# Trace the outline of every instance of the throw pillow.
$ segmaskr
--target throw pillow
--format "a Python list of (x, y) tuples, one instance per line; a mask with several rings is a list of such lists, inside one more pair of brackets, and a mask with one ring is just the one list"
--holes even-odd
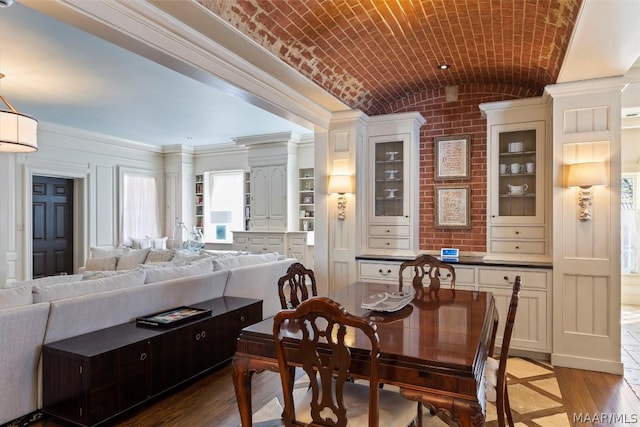
[(4, 309), (8, 308), (21, 306), (25, 305), (29, 305), (33, 303), (32, 286), (29, 285), (25, 286), (21, 286), (15, 287), (8, 289), (4, 289), (0, 290), (0, 309)]
[(104, 258), (120, 256), (124, 253), (125, 249), (124, 247), (114, 248), (112, 247), (108, 248), (90, 247), (90, 258)]
[(160, 238), (156, 238), (150, 239), (151, 243), (151, 248), (157, 250), (165, 250), (167, 249), (166, 244), (168, 237), (164, 237)]
[(118, 257), (114, 256), (106, 258), (90, 258), (86, 260), (85, 271), (112, 271), (116, 270), (116, 266), (118, 261)]
[(137, 268), (138, 265), (144, 263), (151, 249), (147, 248), (145, 249), (131, 249), (126, 252), (119, 258), (117, 263), (116, 270), (129, 270)]
[(131, 243), (133, 249), (144, 249), (151, 248), (151, 241), (148, 237), (140, 238), (135, 238), (131, 237), (130, 239)]
[(151, 250), (148, 255), (145, 261), (146, 264), (150, 263), (171, 261), (174, 257), (175, 251), (171, 250)]

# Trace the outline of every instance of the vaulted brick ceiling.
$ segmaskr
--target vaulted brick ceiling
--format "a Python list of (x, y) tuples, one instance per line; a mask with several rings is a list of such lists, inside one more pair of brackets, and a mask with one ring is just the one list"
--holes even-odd
[[(203, 5), (307, 77), (350, 106), (371, 115), (378, 114), (391, 102), (413, 94), (448, 86), (472, 83), (505, 83), (541, 94), (545, 85), (555, 83), (583, 0), (247, 0), (197, 0)], [(449, 70), (439, 70), (439, 64), (450, 64)]]

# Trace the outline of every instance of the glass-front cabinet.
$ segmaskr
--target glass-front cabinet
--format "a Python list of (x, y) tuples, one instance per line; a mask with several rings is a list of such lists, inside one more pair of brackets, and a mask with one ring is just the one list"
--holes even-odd
[(544, 122), (503, 125), (492, 126), (493, 156), (490, 173), (495, 178), (490, 181), (492, 189), (491, 213), (490, 217), (493, 224), (526, 223), (542, 223), (544, 215), (544, 146), (541, 141), (544, 134)]
[(408, 222), (408, 198), (409, 192), (406, 186), (408, 182), (408, 168), (407, 155), (410, 151), (406, 149), (408, 138), (402, 135), (397, 135), (392, 139), (385, 137), (375, 137), (371, 139), (372, 173), (371, 177), (373, 188), (372, 206), (370, 222), (378, 222), (400, 224)]
[(551, 235), (550, 214), (551, 187), (547, 172), (550, 160), (545, 148), (549, 140), (550, 106), (544, 97), (481, 104), (480, 108), (487, 119), (487, 245), (485, 259), (511, 261), (530, 261), (549, 262), (551, 258), (550, 233)]

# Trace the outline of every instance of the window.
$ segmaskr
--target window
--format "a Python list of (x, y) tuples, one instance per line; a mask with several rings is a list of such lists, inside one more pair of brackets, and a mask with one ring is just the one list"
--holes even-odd
[(204, 237), (206, 242), (217, 243), (232, 243), (233, 239), (232, 231), (244, 230), (244, 219), (243, 215), (244, 205), (244, 172), (241, 170), (205, 172), (205, 194)]
[(122, 175), (122, 230), (121, 241), (125, 243), (129, 242), (133, 238), (142, 238), (147, 237), (156, 238), (160, 236), (160, 230), (158, 218), (158, 206), (156, 182), (156, 177), (125, 172)]
[(638, 198), (640, 197), (638, 185), (638, 178), (640, 174), (623, 174), (621, 181), (621, 257), (622, 273), (640, 273), (639, 265), (640, 253), (637, 243), (638, 243), (640, 232), (640, 221), (638, 221), (640, 213), (638, 209)]

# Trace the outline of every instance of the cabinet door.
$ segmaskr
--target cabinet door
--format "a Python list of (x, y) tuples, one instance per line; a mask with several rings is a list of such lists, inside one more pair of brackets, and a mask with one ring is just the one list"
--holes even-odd
[(269, 168), (265, 167), (259, 167), (251, 169), (251, 187), (252, 191), (251, 198), (251, 230), (268, 230), (269, 202), (270, 193)]
[(121, 411), (131, 407), (145, 400), (151, 396), (152, 368), (152, 346), (150, 341), (142, 341), (117, 350), (118, 356), (118, 362), (117, 366), (118, 374), (118, 382), (120, 401), (120, 409)]
[(371, 137), (369, 143), (370, 181), (372, 185), (369, 198), (370, 202), (369, 214), (371, 223), (392, 224), (409, 224), (410, 196), (410, 162), (409, 158), (411, 151), (409, 145), (409, 135), (402, 135), (388, 135)]
[(544, 141), (545, 125), (543, 121), (491, 126), (491, 132), (489, 172), (490, 182), (490, 218), (491, 224), (544, 224), (545, 166)]
[(268, 202), (269, 206), (268, 219), (269, 230), (286, 230), (287, 226), (287, 183), (286, 166), (275, 166), (270, 168), (269, 174), (269, 198)]

